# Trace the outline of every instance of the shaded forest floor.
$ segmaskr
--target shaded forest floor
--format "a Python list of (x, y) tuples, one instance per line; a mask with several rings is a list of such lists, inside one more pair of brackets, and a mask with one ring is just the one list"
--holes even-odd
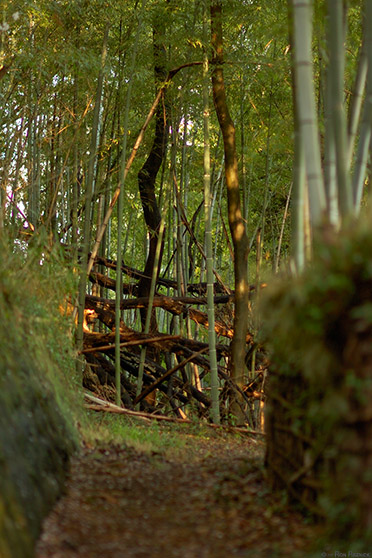
[[(282, 499), (271, 495), (265, 477), (263, 466), (264, 443), (259, 440), (230, 434), (213, 432), (202, 437), (191, 430), (178, 433), (182, 445), (162, 451), (141, 451), (131, 446), (107, 444), (87, 448), (73, 461), (66, 492), (46, 521), (37, 549), (37, 558), (202, 558), (253, 557), (310, 556), (317, 528), (308, 524), (300, 514), (288, 508)], [(166, 427), (161, 435), (167, 436)]]

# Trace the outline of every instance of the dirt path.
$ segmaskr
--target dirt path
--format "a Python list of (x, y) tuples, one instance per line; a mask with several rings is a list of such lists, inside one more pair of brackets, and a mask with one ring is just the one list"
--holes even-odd
[(73, 463), (66, 494), (59, 502), (45, 523), (44, 531), (37, 548), (37, 558), (200, 558), (309, 556), (313, 529), (305, 525), (303, 518), (272, 497), (265, 482), (262, 466), (262, 445), (259, 441), (232, 437), (213, 436), (207, 440), (190, 437), (185, 448), (174, 456), (140, 453), (132, 448), (112, 447), (85, 450)]

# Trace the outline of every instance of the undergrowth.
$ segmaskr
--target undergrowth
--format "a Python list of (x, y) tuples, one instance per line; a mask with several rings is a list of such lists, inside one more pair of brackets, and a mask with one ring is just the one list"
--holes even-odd
[(64, 317), (58, 311), (60, 302), (67, 296), (74, 284), (74, 273), (65, 265), (59, 252), (54, 249), (48, 250), (45, 242), (35, 238), (33, 246), (11, 243), (3, 232), (0, 241), (1, 256), (0, 265), (0, 408), (0, 554), (2, 558), (27, 558), (33, 556), (33, 544), (39, 533), (41, 522), (59, 495), (64, 482), (69, 458), (79, 447), (80, 439), (77, 426), (83, 416), (82, 391), (78, 387), (80, 382), (75, 373), (75, 359), (71, 334)]
[(51, 388), (66, 421), (74, 432), (78, 423), (84, 422), (82, 400), (81, 379), (76, 372), (72, 322), (63, 312), (66, 301), (76, 291), (77, 275), (73, 269), (67, 262), (61, 249), (57, 247), (48, 248), (47, 239), (42, 235), (33, 241), (32, 247), (19, 243), (10, 245), (2, 241), (2, 259), (0, 265), (0, 292), (2, 299), (2, 313), (14, 327), (15, 335), (19, 336), (28, 353), (28, 358), (41, 367), (40, 381), (45, 383), (46, 393)]
[(132, 419), (127, 417), (103, 413), (88, 412), (88, 418), (89, 426), (84, 429), (84, 442), (90, 446), (99, 446), (111, 444), (123, 445), (132, 447), (140, 452), (151, 453), (176, 453), (184, 448), (185, 441), (177, 430), (173, 431), (160, 425), (154, 421), (150, 423), (144, 423), (136, 419)]
[(87, 446), (92, 448), (106, 446), (111, 444), (129, 446), (140, 452), (161, 454), (167, 458), (178, 459), (190, 459), (193, 454), (197, 454), (199, 448), (216, 440), (230, 442), (246, 440), (241, 435), (216, 429), (211, 429), (197, 423), (184, 425), (175, 423), (147, 421), (131, 417), (87, 410), (87, 423), (83, 431), (84, 441)]

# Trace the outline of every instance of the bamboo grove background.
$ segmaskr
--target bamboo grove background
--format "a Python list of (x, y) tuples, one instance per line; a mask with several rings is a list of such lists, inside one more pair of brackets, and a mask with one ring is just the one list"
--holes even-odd
[[(106, 368), (106, 378), (116, 378), (116, 402), (137, 405), (144, 383), (149, 385), (188, 358), (177, 379), (168, 382), (161, 405), (182, 417), (187, 403), (194, 402), (201, 417), (211, 409), (214, 422), (236, 418), (258, 429), (266, 362), (254, 339), (259, 325), (256, 317), (248, 317), (248, 333), (240, 341), (245, 353), (235, 357), (231, 388), (229, 344), (237, 327), (233, 304), (238, 259), (243, 261), (250, 294), (274, 273), (288, 269), (301, 271), (312, 256), (312, 240), (315, 230), (339, 229), (352, 217), (359, 216), (365, 204), (371, 125), (371, 42), (370, 30), (371, 2), (275, 2), (255, 1), (187, 2), (161, 1), (105, 2), (79, 1), (3, 2), (0, 17), (0, 138), (1, 150), (0, 229), (25, 253), (37, 234), (63, 249), (64, 257), (79, 269), (77, 346), (80, 351), (110, 345), (91, 361), (91, 370)], [(243, 256), (238, 253), (231, 228), (226, 169), (226, 143), (218, 108), (212, 97), (218, 67), (222, 68), (229, 112), (235, 126), (241, 221), (246, 238)], [(125, 357), (123, 344), (155, 334), (182, 338), (181, 349), (165, 339)], [(83, 330), (87, 309), (96, 317), (95, 331)], [(146, 310), (139, 311), (141, 294), (147, 296)], [(223, 55), (219, 52), (218, 27), (223, 34)], [(130, 376), (130, 366), (138, 372), (137, 386)], [(204, 348), (203, 342), (209, 347), (209, 360), (199, 353)], [(209, 304), (191, 299), (209, 294)], [(138, 302), (124, 311), (126, 300), (135, 298)], [(232, 389), (240, 405), (231, 409)], [(161, 143), (159, 125), (167, 115)], [(197, 314), (200, 303), (205, 306), (203, 316)], [(147, 403), (153, 411), (157, 404), (154, 399)], [(172, 302), (183, 306), (169, 311)], [(152, 188), (146, 181), (152, 175)]]

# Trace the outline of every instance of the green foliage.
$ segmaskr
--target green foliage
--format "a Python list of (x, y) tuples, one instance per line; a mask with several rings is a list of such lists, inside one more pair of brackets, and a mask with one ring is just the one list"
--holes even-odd
[[(75, 371), (75, 356), (73, 348), (73, 336), (71, 318), (66, 314), (67, 302), (76, 290), (76, 275), (71, 266), (67, 263), (62, 248), (55, 247), (48, 249), (46, 239), (41, 236), (33, 240), (33, 246), (28, 248), (27, 254), (20, 248), (10, 253), (8, 247), (3, 248), (6, 263), (0, 270), (0, 278), (3, 294), (8, 302), (7, 312), (9, 319), (16, 317), (17, 323), (31, 352), (30, 357), (45, 363), (46, 382), (55, 385), (58, 403), (66, 407), (67, 416), (73, 422), (73, 408), (75, 403), (77, 410), (76, 389), (80, 382)], [(22, 289), (22, 285), (27, 285), (27, 290)]]
[[(106, 2), (103, 10), (102, 2), (63, 2), (18, 0), (4, 3), (4, 18), (11, 28), (3, 33), (3, 61), (12, 65), (1, 81), (0, 94), (3, 108), (0, 140), (3, 156), (9, 156), (9, 179), (12, 189), (17, 190), (17, 203), (26, 216), (34, 181), (39, 181), (41, 215), (48, 210), (53, 182), (61, 179), (57, 201), (58, 218), (56, 227), (58, 232), (70, 221), (74, 182), (74, 150), (77, 154), (82, 177), (86, 174), (92, 115), (92, 99), (98, 74), (103, 32), (106, 21), (110, 22), (108, 56), (100, 140), (95, 209), (102, 192), (116, 187), (130, 58), (141, 2)], [(249, 234), (252, 239), (262, 220), (267, 221), (263, 252), (268, 263), (272, 264), (277, 248), (277, 239), (291, 176), (290, 161), (292, 152), (290, 128), (292, 117), (289, 55), (287, 50), (286, 7), (284, 3), (273, 10), (270, 2), (223, 2), (224, 36), (227, 63), (224, 70), (231, 110), (237, 129), (238, 154), (241, 161), (241, 180), (247, 211)], [(140, 39), (140, 53), (133, 83), (134, 98), (129, 115), (130, 129), (128, 145), (132, 145), (154, 97), (152, 26), (155, 17), (163, 31), (169, 68), (202, 59), (201, 6), (197, 3), (152, 1), (146, 3), (144, 11), (144, 29)], [(164, 168), (164, 179), (172, 183), (174, 170), (189, 221), (202, 200), (202, 138), (201, 69), (197, 66), (183, 70), (176, 75), (169, 89), (171, 124), (176, 150), (175, 169)], [(143, 227), (133, 227), (129, 217), (135, 213), (136, 220), (142, 220), (138, 194), (137, 173), (152, 145), (151, 125), (125, 185), (124, 224), (132, 229), (125, 254), (126, 263), (139, 268), (143, 267)], [(216, 233), (216, 265), (226, 281), (231, 282), (231, 267), (219, 209), (216, 201), (212, 226)], [(215, 163), (212, 188), (218, 188), (222, 151), (217, 120), (212, 112), (211, 132), (213, 159)], [(10, 143), (17, 133), (23, 137), (25, 150), (19, 160), (26, 183), (19, 189), (16, 170), (19, 148)], [(263, 215), (263, 193), (267, 187), (270, 191), (267, 212)], [(109, 251), (114, 253), (116, 244), (114, 216)], [(78, 207), (83, 209), (85, 184), (83, 179), (79, 192)], [(201, 275), (201, 258), (195, 252), (196, 281)], [(171, 234), (166, 240), (166, 253), (173, 253), (173, 238)], [(24, 220), (16, 210), (12, 221), (23, 227)], [(226, 202), (224, 188), (221, 197), (221, 213), (226, 216)], [(196, 237), (203, 244), (203, 226), (197, 226)], [(289, 234), (286, 230), (283, 246), (284, 254), (288, 251)], [(185, 118), (189, 125), (183, 146), (183, 125)], [(170, 210), (170, 231), (178, 224)], [(7, 206), (6, 218), (10, 220), (11, 207)], [(247, 179), (243, 182), (243, 157)], [(20, 132), (20, 117), (25, 118)], [(252, 262), (256, 256), (253, 242)], [(62, 237), (64, 241), (70, 237), (70, 232)]]
[[(3, 2), (2, 18), (7, 27), (1, 33), (0, 64), (11, 65), (0, 81), (1, 116), (0, 139), (0, 160), (5, 159), (9, 175), (9, 189), (16, 191), (17, 203), (25, 215), (29, 215), (28, 203), (35, 181), (40, 192), (40, 218), (49, 208), (51, 192), (59, 179), (57, 232), (70, 222), (74, 185), (76, 156), (83, 180), (78, 191), (78, 208), (84, 208), (84, 176), (87, 168), (93, 106), (92, 101), (99, 69), (100, 52), (105, 24), (110, 23), (105, 92), (101, 117), (95, 210), (102, 192), (111, 192), (117, 182), (130, 61), (139, 13), (143, 11), (144, 25), (140, 40), (140, 53), (133, 81), (133, 102), (129, 113), (130, 131), (127, 145), (132, 146), (155, 95), (152, 25), (155, 19), (163, 31), (168, 69), (202, 59), (202, 30), (201, 5), (197, 3), (149, 0), (143, 9), (141, 2), (107, 2), (74, 0), (70, 2), (18, 0)], [(292, 89), (286, 3), (222, 1), (225, 60), (224, 72), (231, 113), (236, 126), (241, 185), (252, 248), (250, 256), (251, 266), (255, 265), (255, 232), (259, 226), (263, 231), (263, 260), (268, 268), (273, 266), (278, 248), (278, 238), (292, 175), (293, 142)], [(169, 88), (170, 122), (176, 152), (174, 169), (169, 169), (170, 151), (163, 179), (173, 182), (174, 170), (189, 221), (202, 199), (202, 121), (201, 68), (196, 66), (182, 70), (176, 75)], [(124, 225), (132, 229), (125, 254), (126, 263), (139, 268), (144, 267), (143, 227), (132, 227), (131, 216), (143, 221), (138, 196), (137, 173), (151, 148), (153, 123), (144, 140), (125, 186), (124, 207)], [(361, 34), (360, 23), (361, 11), (360, 2), (349, 2), (346, 59), (346, 91), (352, 91)], [(323, 76), (328, 55), (324, 43), (326, 15), (325, 2), (316, 2), (314, 49), (319, 109), (323, 106), (324, 90)], [(216, 265), (225, 281), (231, 283), (230, 258), (218, 208), (216, 202), (212, 226), (216, 233)], [(217, 189), (222, 152), (217, 120), (212, 110), (211, 117), (211, 146), (215, 168), (212, 174), (212, 188)], [(290, 253), (291, 207), (282, 242), (283, 261)], [(172, 254), (174, 248), (171, 230), (178, 225), (170, 210), (166, 253)], [(115, 218), (108, 252), (115, 253)], [(16, 211), (12, 218), (17, 226), (24, 226), (21, 214)], [(222, 216), (226, 216), (226, 198), (224, 190), (221, 199)], [(195, 254), (197, 278), (201, 274), (200, 257)], [(62, 236), (63, 241), (72, 239), (70, 227)], [(16, 169), (19, 162), (23, 180), (20, 185)], [(203, 226), (197, 229), (198, 240), (203, 242)], [(189, 127), (183, 144), (185, 119)], [(5, 215), (10, 220), (10, 204)], [(158, 196), (163, 188), (159, 179)], [(18, 135), (24, 139), (17, 144)]]

